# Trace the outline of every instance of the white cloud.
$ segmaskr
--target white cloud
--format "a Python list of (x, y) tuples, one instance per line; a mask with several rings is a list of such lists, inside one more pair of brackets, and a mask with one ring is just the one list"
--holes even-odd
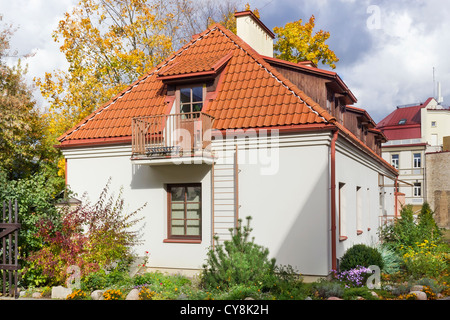
[[(450, 78), (446, 70), (449, 70), (450, 64), (447, 57), (450, 45), (450, 36), (446, 30), (450, 30), (450, 22), (442, 20), (438, 22), (433, 19), (438, 18), (432, 15), (425, 16), (424, 12), (436, 12), (437, 8), (419, 1), (420, 7), (415, 6), (389, 7), (390, 2), (382, 7), (382, 22), (380, 30), (371, 30), (373, 45), (371, 51), (365, 53), (364, 58), (356, 64), (351, 64), (341, 71), (345, 76), (347, 83), (357, 96), (359, 100), (359, 106), (367, 109), (378, 121), (392, 111), (396, 105), (420, 102), (433, 95), (434, 88), (433, 77), (433, 67), (435, 67), (436, 81), (441, 81), (444, 97), (450, 97)], [(443, 11), (450, 12), (449, 5), (441, 6), (439, 17)]]
[[(0, 0), (0, 13), (3, 17), (2, 23), (7, 24), (11, 24), (17, 29), (11, 39), (10, 44), (12, 50), (18, 50), (18, 55), (28, 66), (28, 73), (25, 78), (31, 86), (33, 77), (43, 77), (46, 72), (50, 72), (56, 69), (64, 69), (68, 67), (63, 54), (59, 52), (59, 45), (53, 41), (52, 34), (63, 15), (67, 11), (73, 6), (76, 0)], [(35, 92), (35, 97), (41, 105), (43, 102), (39, 92)], [(22, 57), (31, 53), (35, 55), (24, 59)], [(14, 64), (16, 59), (9, 59), (9, 64)]]
[[(441, 82), (445, 103), (450, 105), (450, 60), (447, 56), (450, 49), (450, 19), (450, 5), (449, 1), (433, 0), (398, 0), (394, 1), (384, 0), (301, 0), (252, 0), (252, 7), (260, 9), (262, 19), (269, 27), (282, 26), (288, 22), (300, 19), (307, 20), (313, 13), (316, 17), (316, 27), (331, 32), (330, 44), (340, 59), (336, 70), (357, 97), (359, 101), (358, 106), (367, 109), (376, 121), (380, 120), (394, 109), (396, 105), (423, 101), (433, 94), (433, 67), (435, 67), (436, 80)], [(77, 0), (0, 0), (0, 12), (4, 17), (3, 22), (12, 23), (19, 28), (12, 40), (12, 46), (22, 54), (36, 52), (34, 57), (27, 59), (29, 70), (28, 78), (41, 77), (47, 72), (67, 67), (65, 60), (51, 36), (63, 14), (76, 4)], [(366, 24), (374, 11), (368, 12), (369, 6), (376, 6), (380, 11), (379, 28), (372, 29)], [(241, 1), (243, 5), (249, 1)]]

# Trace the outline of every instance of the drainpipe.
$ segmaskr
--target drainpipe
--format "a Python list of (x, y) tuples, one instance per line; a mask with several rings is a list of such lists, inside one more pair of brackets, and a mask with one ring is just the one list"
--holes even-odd
[(336, 247), (336, 167), (335, 159), (336, 151), (336, 143), (338, 136), (338, 132), (337, 130), (333, 132), (333, 137), (331, 141), (331, 200), (331, 248), (332, 270), (336, 270), (337, 266)]

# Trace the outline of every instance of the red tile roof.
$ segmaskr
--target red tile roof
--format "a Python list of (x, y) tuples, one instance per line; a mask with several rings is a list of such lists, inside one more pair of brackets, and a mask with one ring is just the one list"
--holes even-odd
[(326, 111), (267, 63), (261, 56), (237, 36), (217, 23), (193, 39), (193, 40), (156, 67), (152, 71), (135, 82), (59, 138), (63, 146), (72, 140), (101, 139), (115, 139), (131, 136), (131, 121), (133, 117), (168, 114), (174, 102), (166, 97), (167, 89), (163, 81), (167, 77), (191, 74), (193, 77), (197, 74), (216, 72), (219, 68), (224, 68), (215, 94), (211, 100), (205, 102), (204, 111), (215, 118), (214, 129), (256, 128), (261, 127), (334, 123), (335, 119)]

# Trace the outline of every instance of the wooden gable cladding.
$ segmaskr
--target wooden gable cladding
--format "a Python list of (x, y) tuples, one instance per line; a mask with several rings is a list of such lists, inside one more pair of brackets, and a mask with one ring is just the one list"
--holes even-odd
[(306, 94), (314, 100), (332, 116), (337, 119), (340, 123), (343, 123), (343, 115), (346, 105), (356, 103), (357, 100), (345, 84), (336, 73), (318, 68), (314, 64), (304, 62), (298, 63), (293, 63), (270, 57), (263, 57), (267, 62)]
[(357, 100), (336, 73), (318, 68), (314, 65), (309, 63), (293, 63), (269, 57), (264, 57), (265, 60), (279, 72), (315, 101), (341, 124), (345, 126), (351, 133), (363, 143), (379, 155), (381, 155), (380, 143), (386, 140), (384, 136), (379, 130), (372, 130), (376, 125), (370, 116), (364, 109), (356, 108), (351, 105), (357, 102)]

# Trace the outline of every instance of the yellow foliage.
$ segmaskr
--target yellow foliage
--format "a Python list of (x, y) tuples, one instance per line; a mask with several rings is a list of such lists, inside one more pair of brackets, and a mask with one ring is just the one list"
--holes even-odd
[(58, 170), (58, 176), (63, 177), (65, 177), (65, 173), (66, 169), (65, 167), (66, 163), (65, 158), (61, 158), (58, 162), (58, 166), (57, 164)]
[(321, 30), (313, 34), (315, 23), (315, 18), (313, 14), (307, 23), (303, 24), (301, 19), (297, 21), (288, 23), (283, 27), (275, 27), (274, 32), (278, 38), (274, 48), (276, 52), (276, 57), (280, 59), (297, 63), (303, 61), (311, 61), (317, 65), (320, 62), (329, 65), (332, 69), (336, 68), (335, 63), (339, 61), (335, 54), (325, 42), (329, 39), (331, 33)]
[(64, 53), (69, 64), (68, 71), (57, 70), (52, 73), (46, 73), (43, 78), (36, 78), (35, 82), (42, 95), (49, 103), (48, 123), (51, 136), (55, 139), (69, 129), (119, 92), (125, 87), (147, 72), (172, 52), (172, 24), (173, 14), (164, 13), (158, 5), (150, 5), (144, 0), (79, 0), (78, 5), (70, 12), (66, 13), (53, 34), (54, 41), (61, 43), (60, 51)]

